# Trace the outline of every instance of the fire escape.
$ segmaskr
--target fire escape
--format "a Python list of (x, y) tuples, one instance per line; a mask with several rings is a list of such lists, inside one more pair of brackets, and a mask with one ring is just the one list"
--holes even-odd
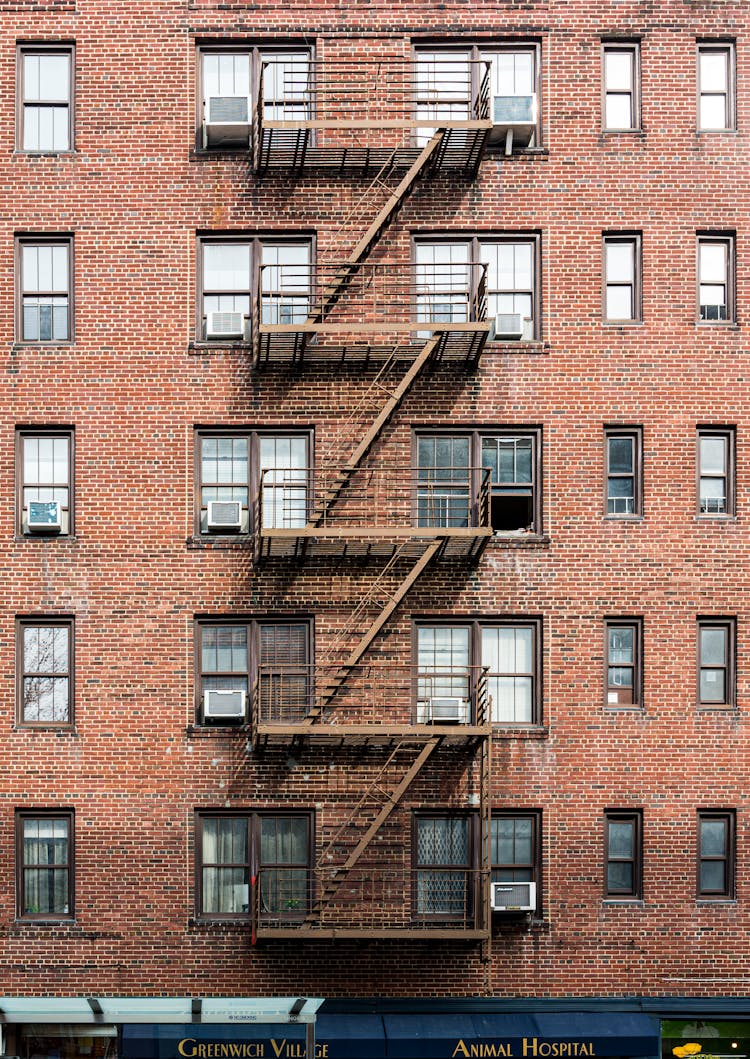
[[(308, 171), (365, 175), (366, 189), (316, 267), (277, 264), (260, 267), (254, 306), (253, 355), (256, 370), (354, 362), (374, 367), (376, 378), (313, 469), (264, 466), (255, 505), (254, 562), (372, 559), (373, 575), (343, 628), (313, 666), (260, 665), (252, 698), (251, 738), (255, 748), (312, 745), (347, 748), (363, 754), (364, 792), (349, 814), (325, 839), (313, 868), (307, 870), (301, 897), (299, 869), (290, 869), (286, 902), (281, 869), (262, 869), (255, 896), (257, 938), (447, 937), (486, 942), (489, 936), (490, 705), (486, 675), (482, 669), (406, 671), (373, 658), (372, 646), (424, 570), (440, 562), (475, 563), (491, 535), (489, 472), (480, 467), (393, 467), (368, 458), (377, 438), (417, 378), (444, 363), (474, 369), (489, 336), (485, 265), (438, 266), (369, 259), (373, 250), (411, 192), (445, 171), (473, 179), (491, 131), (488, 63), (442, 63), (439, 75), (402, 63), (307, 62), (284, 72), (263, 63), (254, 117), (253, 160), (257, 178)], [(443, 753), (478, 763), (479, 857), (475, 867), (431, 871), (408, 868), (394, 855), (391, 866), (373, 873), (363, 856), (425, 766)], [(266, 101), (265, 77), (277, 86), (272, 104)], [(279, 75), (289, 82), (279, 99)]]

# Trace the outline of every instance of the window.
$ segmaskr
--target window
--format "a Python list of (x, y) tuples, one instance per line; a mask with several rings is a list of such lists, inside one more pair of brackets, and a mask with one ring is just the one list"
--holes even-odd
[(709, 516), (725, 516), (734, 514), (734, 484), (735, 432), (733, 428), (699, 428), (697, 437), (698, 443), (698, 514)]
[(421, 526), (463, 526), (476, 524), (472, 500), (479, 496), (484, 475), (489, 471), (490, 522), (497, 535), (541, 533), (541, 431), (537, 429), (521, 431), (510, 429), (460, 434), (420, 434), (416, 436), (416, 454), (418, 485), (417, 519)]
[(24, 152), (51, 153), (70, 151), (72, 144), (73, 51), (71, 46), (51, 46), (24, 47), (19, 50), (19, 86), (18, 97), (20, 101), (18, 148)]
[(17, 334), (22, 342), (68, 342), (72, 336), (71, 294), (72, 288), (72, 241), (70, 237), (46, 237), (24, 236), (17, 239), (18, 310)]
[[(499, 724), (531, 724), (540, 722), (540, 649), (541, 631), (539, 619), (525, 619), (521, 621), (448, 623), (440, 624), (421, 623), (416, 627), (417, 721), (434, 720), (434, 702), (456, 701), (461, 721), (468, 721), (483, 708), (488, 711), (491, 722)], [(485, 685), (484, 680), (485, 668), (488, 672)]]
[(196, 664), (197, 717), (203, 724), (229, 724), (246, 722), (252, 690), (256, 689), (255, 711), (257, 720), (291, 722), (303, 719), (311, 704), (310, 644), (311, 630), (309, 621), (230, 621), (214, 622), (201, 620), (197, 625)]
[(642, 499), (641, 492), (642, 436), (640, 428), (614, 428), (605, 428), (606, 492), (606, 515), (619, 517), (638, 515), (642, 514)]
[(536, 812), (522, 813), (494, 811), (491, 820), (491, 877), (493, 882), (538, 882), (540, 877), (541, 843), (540, 814)]
[(698, 638), (699, 672), (698, 676), (699, 704), (712, 707), (720, 707), (733, 706), (735, 699), (735, 689), (734, 668), (736, 627), (733, 619), (713, 618), (701, 618), (698, 622)]
[(203, 49), (200, 54), (201, 84), (201, 108), (198, 145), (204, 149), (248, 149), (252, 122), (253, 92), (262, 74), (264, 117), (270, 120), (305, 120), (311, 116), (311, 54), (309, 49)]
[(619, 323), (638, 322), (641, 318), (641, 295), (640, 284), (641, 262), (641, 240), (639, 234), (611, 233), (604, 236), (605, 303), (604, 312), (606, 321)]
[(732, 900), (735, 896), (734, 877), (735, 855), (735, 812), (726, 810), (716, 811), (698, 811), (698, 862), (697, 897), (704, 899)]
[[(472, 116), (471, 101), (477, 100), (489, 62), (489, 97), (490, 113), (498, 126), (504, 119), (518, 125), (513, 137), (513, 147), (523, 149), (539, 142), (538, 109), (536, 103), (539, 95), (540, 53), (537, 44), (514, 44), (490, 46), (480, 45), (456, 48), (420, 48), (416, 54), (416, 79), (417, 119), (422, 120), (458, 120)], [(429, 130), (420, 128), (417, 141), (423, 145), (429, 138)], [(505, 136), (490, 136), (490, 146), (505, 144)]]
[(629, 898), (640, 899), (642, 895), (642, 817), (640, 811), (610, 811), (605, 814), (605, 898)]
[(196, 866), (198, 915), (212, 918), (251, 918), (262, 921), (299, 918), (307, 912), (311, 894), (312, 816), (308, 813), (198, 813), (197, 818)]
[(698, 44), (698, 131), (723, 131), (732, 130), (736, 127), (735, 102), (734, 45), (730, 43), (715, 43), (703, 42)]
[[(230, 532), (250, 533), (257, 501), (262, 505), (262, 523), (265, 528), (297, 528), (306, 525), (307, 515), (311, 438), (309, 434), (286, 434), (249, 431), (241, 432), (199, 431), (196, 435), (197, 524), (196, 531), (203, 535)], [(217, 519), (216, 510), (208, 504), (235, 505), (232, 509), (227, 508), (222, 515), (239, 517), (234, 521)]]
[(640, 128), (639, 71), (639, 46), (635, 43), (612, 43), (603, 44), (604, 98), (604, 109), (603, 124), (605, 131), (636, 131)]
[[(486, 267), (487, 317), (497, 324), (496, 335), (499, 341), (511, 336), (530, 342), (540, 336), (539, 276), (540, 270), (540, 240), (538, 235), (502, 234), (495, 237), (432, 241), (420, 239), (415, 244), (418, 320), (463, 322), (470, 319), (476, 292), (474, 288), (480, 279), (480, 264)], [(508, 320), (513, 315), (517, 320)]]
[(474, 851), (473, 820), (467, 816), (437, 815), (417, 815), (415, 821), (413, 862), (415, 871), (415, 908), (418, 916), (463, 921), (471, 917), (474, 904), (473, 888), (478, 874), (472, 870)]
[(734, 235), (699, 234), (697, 238), (698, 273), (698, 295), (699, 321), (707, 323), (719, 323), (732, 322), (734, 318)]
[[(69, 430), (47, 430), (41, 431), (21, 429), (16, 434), (17, 472), (17, 531), (25, 535), (58, 531), (57, 520), (59, 515), (59, 533), (66, 535), (72, 533), (72, 474), (73, 432)], [(32, 525), (28, 522), (31, 513)]]
[(34, 726), (68, 726), (72, 724), (73, 684), (73, 620), (68, 618), (24, 619), (17, 621), (18, 691), (18, 724)]
[(641, 659), (642, 625), (640, 619), (609, 619), (605, 625), (606, 651), (606, 704), (610, 706), (641, 706), (642, 666)]
[(73, 812), (60, 812), (18, 811), (16, 815), (17, 911), (19, 918), (26, 919), (73, 918)]
[(287, 240), (275, 242), (226, 236), (222, 237), (201, 237), (199, 244), (199, 315), (198, 338), (202, 340), (244, 342), (250, 339), (250, 323), (255, 297), (252, 278), (259, 269), (263, 323), (284, 324), (303, 322), (307, 317), (310, 294), (312, 246), (310, 239), (297, 241)]

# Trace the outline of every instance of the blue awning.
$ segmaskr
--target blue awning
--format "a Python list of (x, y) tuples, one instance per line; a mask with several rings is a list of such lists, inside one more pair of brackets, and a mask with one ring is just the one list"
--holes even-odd
[(660, 1030), (658, 1021), (645, 1015), (634, 1013), (572, 1013), (526, 1015), (501, 1014), (421, 1015), (384, 1015), (387, 1059), (587, 1059), (593, 1057), (657, 1057), (660, 1053)]
[[(315, 1027), (316, 1059), (597, 1059), (658, 1057), (660, 1053), (659, 1021), (639, 1013), (617, 1012), (564, 1012), (552, 1014), (336, 1014), (321, 1013)], [(122, 1059), (306, 1059), (304, 1025), (255, 1023), (239, 1025), (124, 1025), (122, 1033)]]

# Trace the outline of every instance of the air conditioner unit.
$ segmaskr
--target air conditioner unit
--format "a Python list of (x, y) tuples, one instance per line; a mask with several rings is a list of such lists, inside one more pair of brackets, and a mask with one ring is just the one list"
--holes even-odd
[(207, 527), (209, 531), (224, 531), (228, 532), (241, 530), (242, 524), (242, 504), (238, 501), (209, 501), (207, 505)]
[(211, 689), (204, 692), (203, 699), (203, 712), (204, 720), (244, 720), (246, 713), (246, 694), (244, 690)]
[(60, 501), (29, 501), (27, 509), (27, 525), (30, 533), (60, 533), (62, 526), (62, 514)]
[(537, 127), (537, 94), (528, 95), (495, 95), (492, 100), (492, 113), (493, 127), (490, 134), (489, 142), (498, 144), (505, 141), (505, 154), (511, 154), (513, 149), (528, 148), (531, 144)]
[(439, 697), (435, 696), (426, 700), (420, 710), (420, 723), (433, 724), (459, 724), (468, 722), (469, 710), (469, 704), (466, 700), (459, 697)]
[(536, 884), (532, 882), (491, 882), (491, 911), (508, 913), (529, 912), (536, 910)]
[(212, 96), (206, 100), (203, 138), (205, 147), (230, 146), (249, 146), (251, 123), (251, 105), (249, 96)]
[(234, 311), (214, 311), (206, 313), (206, 338), (217, 338), (222, 337), (243, 339), (245, 335), (245, 318), (243, 313)]
[(516, 341), (521, 339), (524, 335), (524, 319), (520, 313), (501, 313), (496, 315), (494, 322), (494, 332), (492, 336), (495, 340), (511, 340)]

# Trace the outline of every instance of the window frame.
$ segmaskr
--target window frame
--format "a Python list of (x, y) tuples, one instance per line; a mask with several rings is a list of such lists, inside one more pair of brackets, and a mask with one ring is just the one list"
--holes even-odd
[[(235, 728), (249, 723), (254, 706), (253, 691), (257, 683), (258, 668), (260, 664), (260, 627), (281, 626), (304, 626), (306, 630), (307, 667), (312, 666), (315, 656), (314, 622), (312, 617), (307, 615), (277, 616), (256, 616), (238, 615), (206, 616), (202, 615), (195, 618), (193, 641), (194, 724), (201, 729), (224, 728)], [(202, 668), (203, 629), (222, 627), (244, 627), (246, 636), (247, 674), (246, 712), (244, 719), (235, 721), (223, 719), (215, 721), (205, 719), (203, 715), (203, 682), (204, 674)]]
[[(412, 919), (418, 922), (436, 923), (461, 921), (467, 923), (474, 923), (481, 907), (481, 892), (479, 888), (479, 865), (480, 847), (478, 829), (479, 819), (476, 811), (462, 810), (453, 811), (449, 810), (430, 809), (412, 811), (411, 828), (411, 897)], [(429, 820), (465, 820), (467, 824), (467, 854), (466, 863), (460, 866), (442, 862), (419, 863), (418, 841), (420, 821)], [(464, 871), (467, 882), (463, 915), (449, 911), (420, 911), (419, 872), (434, 872)]]
[[(604, 899), (606, 903), (623, 902), (641, 902), (643, 898), (643, 811), (639, 809), (630, 810), (614, 809), (605, 809), (604, 814), (604, 839), (603, 848), (604, 858), (603, 891)], [(611, 857), (609, 843), (610, 827), (612, 823), (628, 823), (632, 825), (633, 841), (633, 858)], [(629, 891), (609, 889), (609, 867), (610, 863), (632, 863), (633, 885)]]
[[(543, 427), (535, 425), (516, 426), (510, 425), (493, 427), (468, 427), (460, 429), (418, 427), (412, 430), (412, 468), (419, 468), (419, 439), (436, 437), (469, 438), (469, 466), (472, 470), (468, 482), (471, 496), (477, 496), (480, 483), (479, 477), (482, 465), (482, 440), (488, 438), (530, 438), (532, 443), (532, 481), (531, 510), (533, 518), (531, 530), (493, 530), (493, 540), (535, 539), (544, 536), (543, 517)], [(494, 495), (502, 496), (504, 491), (499, 482), (494, 485), (490, 479), (490, 511)], [(415, 520), (417, 512), (415, 503)]]
[[(735, 504), (736, 492), (735, 486), (736, 468), (736, 428), (732, 426), (705, 426), (699, 425), (696, 429), (696, 516), (701, 519), (717, 519), (722, 520), (731, 519), (736, 516)], [(717, 477), (702, 474), (701, 456), (701, 441), (705, 438), (721, 438), (725, 444), (726, 464), (725, 485), (725, 504), (726, 510), (722, 512), (703, 511), (701, 507), (701, 478), (706, 477)]]
[(523, 864), (520, 870), (528, 870), (531, 876), (530, 880), (509, 880), (513, 881), (529, 881), (536, 884), (536, 913), (541, 910), (542, 872), (543, 861), (542, 854), (542, 810), (536, 809), (528, 809), (493, 808), (491, 812), (490, 851), (490, 875), (491, 881), (507, 881), (495, 879), (495, 873), (499, 871), (510, 871), (519, 870), (517, 863), (507, 864), (496, 862), (492, 859), (492, 848), (493, 844), (492, 823), (496, 820), (506, 819), (519, 820), (530, 820), (532, 831), (531, 837), (532, 859), (529, 864)]
[[(305, 818), (307, 827), (308, 861), (306, 868), (309, 880), (307, 890), (309, 901), (308, 907), (286, 913), (268, 913), (269, 918), (297, 922), (305, 916), (315, 897), (315, 878), (316, 818), (314, 809), (294, 809), (266, 807), (260, 809), (197, 809), (194, 814), (194, 882), (196, 919), (203, 922), (250, 922), (256, 925), (265, 921), (263, 915), (257, 920), (254, 914), (253, 900), (252, 875), (264, 866), (260, 856), (261, 822), (263, 818)], [(248, 859), (243, 866), (247, 869), (249, 901), (247, 913), (227, 912), (204, 912), (203, 869), (206, 865), (203, 856), (204, 821), (212, 818), (246, 820)]]
[[(227, 427), (229, 428), (196, 426), (194, 430), (194, 458), (193, 477), (194, 489), (193, 512), (193, 530), (194, 540), (204, 542), (240, 539), (246, 541), (253, 537), (256, 501), (261, 484), (260, 441), (264, 438), (304, 438), (307, 449), (307, 473), (309, 482), (314, 482), (314, 432), (312, 428), (287, 429), (283, 428)], [(248, 530), (227, 533), (214, 530), (202, 530), (202, 493), (204, 485), (202, 477), (202, 441), (206, 438), (246, 438), (248, 443)], [(206, 483), (210, 486), (216, 483)]]
[[(630, 134), (642, 132), (641, 91), (641, 70), (640, 41), (630, 39), (603, 39), (600, 46), (601, 62), (601, 129), (603, 134)], [(614, 53), (625, 53), (631, 55), (631, 89), (628, 94), (618, 90), (617, 95), (630, 94), (630, 111), (631, 125), (627, 127), (610, 127), (607, 123), (607, 100), (610, 93), (607, 89), (607, 56)]]
[[(33, 729), (72, 730), (75, 726), (75, 619), (73, 615), (25, 615), (15, 617), (16, 698), (15, 723), (17, 728)], [(24, 668), (24, 630), (28, 628), (66, 628), (68, 632), (68, 669), (65, 675), (68, 682), (68, 715), (66, 721), (38, 721), (26, 720), (24, 716), (24, 682), (26, 678), (26, 672)]]
[[(736, 619), (732, 617), (710, 616), (698, 616), (697, 621), (696, 651), (697, 655), (696, 690), (696, 700), (698, 708), (702, 710), (732, 710), (736, 708), (737, 697), (736, 692), (736, 647), (737, 625)], [(711, 628), (723, 629), (726, 634), (726, 652), (724, 666), (704, 665), (702, 659), (702, 630)], [(725, 689), (724, 701), (702, 700), (701, 695), (701, 677), (704, 670), (717, 671), (724, 673)]]
[[(604, 618), (604, 708), (610, 710), (644, 710), (643, 625), (643, 618), (627, 616), (620, 617), (614, 616)], [(633, 649), (634, 659), (631, 666), (622, 667), (615, 663), (610, 662), (609, 633), (612, 628), (630, 628), (633, 632)], [(610, 685), (609, 680), (609, 668), (633, 668), (632, 703), (611, 701), (610, 696), (616, 694), (621, 685)]]
[[(630, 231), (603, 231), (602, 236), (602, 319), (605, 326), (625, 327), (643, 323), (643, 245), (642, 232)], [(607, 250), (609, 245), (630, 245), (633, 250), (633, 283), (629, 284), (609, 281), (608, 276)], [(619, 288), (631, 286), (631, 302), (633, 315), (629, 317), (608, 317), (608, 291), (611, 286)]]
[[(46, 346), (68, 346), (75, 343), (74, 254), (74, 236), (70, 233), (40, 233), (24, 232), (15, 234), (15, 329), (14, 344), (33, 347)], [(40, 247), (42, 246), (65, 246), (67, 250), (67, 321), (68, 337), (64, 339), (25, 339), (24, 334), (24, 300), (26, 293), (23, 284), (23, 253), (25, 247)], [(50, 296), (39, 292), (28, 292), (43, 297)], [(60, 296), (58, 292), (52, 292), (51, 296)]]
[[(195, 255), (196, 272), (195, 277), (196, 288), (193, 344), (205, 348), (247, 347), (252, 345), (256, 307), (263, 247), (289, 244), (305, 244), (309, 247), (310, 273), (310, 286), (312, 291), (315, 284), (317, 242), (316, 233), (308, 231), (260, 233), (256, 231), (241, 232), (235, 231), (200, 231), (196, 233)], [(248, 245), (250, 256), (250, 287), (247, 293), (249, 309), (246, 337), (224, 336), (210, 338), (204, 337), (204, 247), (208, 245), (226, 245)], [(232, 294), (244, 296), (244, 291), (237, 291)]]
[[(695, 241), (695, 281), (696, 303), (696, 323), (702, 327), (719, 327), (736, 326), (736, 231), (717, 231), (701, 230), (696, 232)], [(721, 245), (726, 251), (725, 293), (726, 318), (717, 320), (703, 319), (701, 315), (701, 289), (704, 285), (701, 280), (701, 252), (702, 246)], [(705, 286), (715, 286), (709, 283)]]
[[(196, 44), (195, 57), (195, 136), (194, 149), (196, 153), (204, 155), (229, 154), (248, 154), (250, 148), (246, 146), (231, 147), (227, 145), (213, 146), (203, 146), (203, 113), (204, 91), (203, 57), (208, 54), (245, 54), (249, 55), (250, 77), (250, 120), (253, 124), (261, 63), (265, 52), (276, 54), (285, 52), (296, 53), (307, 52), (311, 63), (310, 82), (314, 87), (316, 51), (314, 44), (301, 40), (296, 43), (293, 37), (284, 39), (281, 43), (275, 44), (271, 42), (254, 43), (247, 40), (231, 41), (200, 41)], [(313, 100), (316, 93), (313, 86)]]
[[(506, 730), (510, 728), (532, 729), (542, 725), (543, 701), (543, 623), (541, 615), (503, 615), (496, 617), (440, 617), (420, 616), (412, 619), (411, 640), (411, 657), (412, 673), (416, 675), (419, 671), (419, 628), (467, 628), (469, 632), (468, 662), (470, 669), (470, 712), (473, 724), (476, 716), (476, 675), (481, 667), (483, 629), (500, 627), (532, 629), (533, 668), (530, 675), (532, 680), (531, 707), (532, 717), (530, 721), (505, 721), (488, 718), (493, 727)], [(413, 706), (417, 705), (415, 688)]]
[[(411, 240), (411, 264), (414, 269), (417, 265), (417, 246), (422, 245), (451, 244), (464, 244), (468, 246), (468, 263), (471, 268), (482, 264), (481, 244), (528, 244), (531, 248), (533, 275), (533, 286), (531, 297), (533, 316), (531, 337), (524, 337), (518, 340), (491, 339), (490, 345), (500, 346), (504, 349), (526, 346), (543, 341), (542, 296), (542, 234), (541, 230), (525, 229), (517, 231), (507, 230), (480, 232), (413, 232)], [(497, 290), (496, 294), (524, 292), (523, 288), (515, 288), (510, 292)], [(491, 293), (488, 285), (487, 294), (488, 300)]]
[[(696, 900), (703, 902), (728, 902), (736, 900), (736, 811), (732, 809), (698, 809), (696, 816)], [(705, 855), (702, 848), (702, 822), (720, 820), (725, 823), (725, 856)], [(720, 891), (703, 889), (701, 883), (701, 870), (703, 863), (708, 861), (712, 863), (721, 862), (724, 866), (725, 887)]]
[[(531, 53), (533, 61), (533, 77), (537, 106), (536, 114), (537, 118), (533, 142), (530, 147), (514, 149), (514, 153), (525, 153), (543, 148), (543, 129), (542, 118), (543, 112), (542, 89), (542, 42), (534, 37), (514, 40), (506, 39), (484, 41), (474, 40), (464, 43), (449, 43), (439, 40), (417, 40), (412, 42), (411, 57), (413, 68), (418, 63), (420, 52), (455, 54), (464, 53), (471, 64), (484, 59), (487, 53), (514, 52), (522, 52)], [(472, 96), (476, 98), (479, 91), (478, 67), (474, 64), (471, 68), (471, 86)], [(487, 146), (489, 153), (504, 153), (503, 142)], [(492, 113), (492, 86), (490, 86), (490, 110)]]
[[(26, 922), (67, 922), (75, 920), (75, 814), (73, 809), (42, 809), (24, 808), (15, 810), (15, 867), (16, 889), (16, 920)], [(26, 820), (66, 820), (68, 829), (67, 843), (68, 841), (67, 878), (68, 913), (43, 912), (24, 912), (25, 875), (27, 870), (31, 870), (31, 866), (27, 866), (24, 857), (23, 836), (23, 825)]]
[[(698, 134), (723, 134), (737, 131), (736, 40), (715, 40), (699, 38), (696, 42), (696, 130)], [(701, 58), (703, 54), (718, 52), (726, 54), (727, 60), (726, 108), (727, 124), (721, 128), (704, 128), (701, 124), (701, 101), (704, 93), (701, 86)], [(711, 91), (704, 94), (712, 96), (725, 94)]]
[[(17, 426), (15, 432), (15, 475), (16, 497), (16, 535), (25, 539), (59, 537), (75, 537), (75, 428), (71, 426), (49, 427)], [(53, 534), (36, 532), (32, 533), (25, 526), (25, 515), (24, 492), (27, 486), (24, 477), (24, 467), (25, 445), (27, 440), (39, 438), (65, 438), (68, 444), (68, 478), (67, 482), (68, 496), (68, 526)]]
[[(75, 41), (62, 41), (19, 41), (16, 45), (16, 66), (15, 151), (20, 154), (33, 156), (58, 155), (75, 153), (75, 88), (76, 80)], [(24, 93), (24, 66), (27, 55), (66, 55), (69, 59), (69, 83), (67, 108), (68, 118), (68, 147), (62, 150), (30, 149), (24, 147), (26, 99)], [(51, 106), (60, 105), (53, 103), (45, 104), (39, 101), (42, 106), (47, 105)]]
[[(605, 425), (603, 430), (604, 450), (604, 518), (614, 520), (638, 520), (643, 518), (644, 509), (643, 500), (643, 428), (639, 426), (625, 426)], [(618, 438), (629, 438), (633, 445), (633, 502), (634, 510), (630, 512), (609, 512), (609, 483), (611, 478), (626, 478), (632, 476), (610, 471), (609, 440)]]

